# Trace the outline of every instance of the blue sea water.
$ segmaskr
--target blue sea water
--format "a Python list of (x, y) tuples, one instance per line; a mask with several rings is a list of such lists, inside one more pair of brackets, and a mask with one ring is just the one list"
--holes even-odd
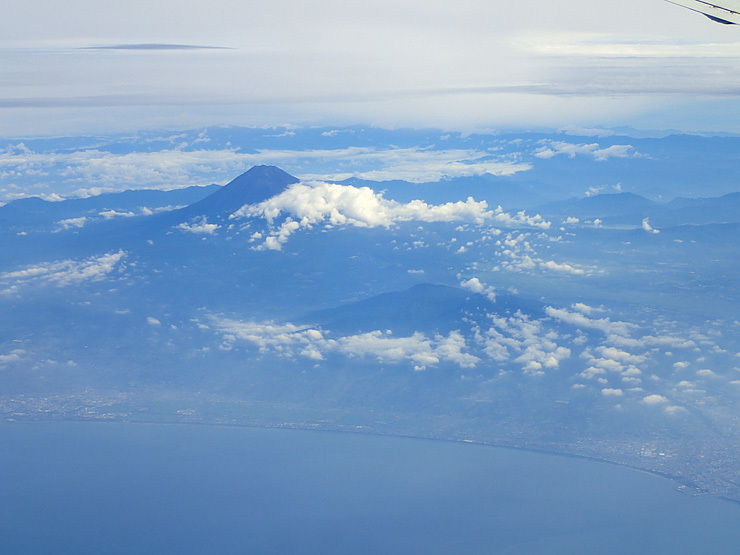
[(214, 426), (52, 422), (54, 423), (0, 423), (0, 553), (456, 553), (737, 553), (740, 542), (740, 505), (708, 497), (690, 497), (677, 492), (673, 482), (623, 467), (532, 452), (438, 441), (310, 431), (219, 427)]

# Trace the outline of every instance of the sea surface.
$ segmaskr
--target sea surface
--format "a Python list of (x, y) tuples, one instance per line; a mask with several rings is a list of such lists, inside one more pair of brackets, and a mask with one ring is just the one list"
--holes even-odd
[(738, 553), (740, 542), (740, 505), (718, 499), (683, 495), (670, 480), (614, 465), (526, 451), (438, 441), (329, 432), (188, 425), (53, 422), (45, 423), (0, 423), (0, 553), (323, 553), (455, 553), (615, 553)]

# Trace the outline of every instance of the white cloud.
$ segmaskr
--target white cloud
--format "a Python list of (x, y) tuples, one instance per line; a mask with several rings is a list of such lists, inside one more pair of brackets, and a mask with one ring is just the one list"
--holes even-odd
[[(175, 189), (199, 183), (207, 184), (228, 179), (245, 168), (255, 164), (301, 165), (311, 161), (324, 163), (330, 162), (333, 167), (351, 168), (361, 166), (374, 169), (349, 170), (341, 174), (303, 174), (306, 180), (341, 180), (353, 177), (377, 181), (400, 179), (415, 183), (431, 182), (458, 177), (477, 176), (487, 173), (499, 176), (506, 176), (531, 169), (530, 164), (504, 159), (494, 159), (488, 150), (460, 149), (434, 150), (420, 147), (394, 148), (352, 147), (333, 149), (280, 150), (259, 149), (254, 152), (243, 152), (235, 148), (213, 150), (173, 148), (150, 152), (133, 152), (121, 154), (95, 149), (87, 149), (71, 152), (37, 152), (22, 144), (0, 151), (0, 167), (26, 172), (43, 170), (54, 171), (57, 182), (64, 188), (60, 191), (64, 196), (86, 197), (127, 189)], [(64, 200), (60, 195), (41, 192), (37, 194), (48, 200)], [(5, 200), (15, 200), (14, 193), (8, 193)], [(18, 193), (25, 197), (28, 193)]]
[(283, 192), (255, 205), (246, 205), (231, 215), (229, 219), (263, 217), (271, 227), (281, 215), (286, 214), (288, 218), (276, 229), (272, 229), (269, 236), (259, 248), (279, 251), (290, 235), (300, 228), (310, 228), (317, 225), (369, 227), (390, 227), (396, 223), (410, 221), (435, 222), (449, 222), (468, 221), (480, 224), (492, 216), (485, 201), (477, 202), (470, 198), (466, 201), (452, 202), (441, 205), (430, 205), (420, 200), (404, 203), (388, 200), (368, 187), (356, 187), (320, 182), (302, 182), (293, 185)]
[[(355, 147), (333, 151), (307, 151), (311, 156), (330, 157), (351, 160), (353, 164), (373, 162), (380, 165), (382, 169), (347, 171), (335, 174), (305, 174), (301, 176), (306, 180), (322, 180), (341, 181), (352, 177), (366, 180), (377, 181), (401, 180), (415, 183), (436, 182), (442, 180), (460, 177), (482, 176), (486, 173), (497, 176), (509, 176), (519, 172), (530, 170), (532, 166), (527, 163), (502, 159), (491, 160), (491, 153), (485, 150), (481, 151), (457, 149), (435, 150), (415, 147), (387, 150), (364, 147)], [(269, 156), (278, 151), (263, 151)], [(305, 157), (299, 150), (298, 157)]]
[(596, 367), (594, 366), (590, 366), (580, 373), (579, 376), (585, 379), (593, 379), (594, 377), (607, 374), (607, 371), (605, 369)]
[(573, 309), (584, 314), (588, 316), (597, 309), (590, 306), (580, 302), (576, 302), (571, 305)]
[(502, 225), (511, 226), (529, 226), (544, 229), (549, 229), (551, 225), (551, 222), (547, 221), (538, 214), (534, 216), (529, 216), (523, 211), (518, 212), (515, 216), (505, 213), (500, 205), (494, 210), (494, 220)]
[(548, 261), (544, 262), (540, 262), (539, 266), (544, 269), (558, 273), (566, 273), (576, 275), (581, 275), (585, 274), (584, 270), (577, 268), (566, 263), (557, 263), (553, 261)]
[(572, 225), (576, 224), (580, 222), (579, 218), (568, 216), (570, 217), (566, 217), (566, 219), (561, 223), (568, 225)]
[(184, 222), (176, 226), (176, 228), (182, 231), (197, 234), (213, 235), (220, 227), (218, 224), (209, 224), (204, 216), (203, 218), (188, 223)]
[(474, 277), (464, 281), (460, 282), (460, 286), (473, 292), (481, 294), (485, 296), (490, 300), (495, 302), (496, 299), (495, 288), (484, 284), (479, 279)]
[(446, 337), (437, 334), (434, 339), (430, 339), (419, 331), (408, 337), (394, 337), (388, 333), (377, 330), (368, 333), (338, 338), (339, 351), (350, 356), (371, 356), (376, 357), (380, 363), (396, 363), (407, 360), (413, 363), (416, 370), (422, 370), (431, 365), (435, 365), (444, 360), (455, 363), (462, 367), (474, 367), (479, 361), (478, 357), (462, 352), (466, 347), (465, 340), (459, 332), (452, 332)]
[(151, 317), (147, 317), (147, 322), (148, 324), (153, 326), (157, 326), (161, 325), (161, 322), (157, 319), (153, 317), (149, 316)]
[(603, 388), (601, 391), (602, 395), (607, 397), (609, 396), (620, 397), (624, 394), (622, 389), (614, 388)]
[(127, 253), (123, 249), (115, 253), (111, 253), (78, 261), (69, 259), (41, 264), (24, 268), (24, 269), (0, 274), (0, 280), (7, 281), (13, 280), (17, 283), (48, 282), (60, 286), (65, 286), (87, 281), (98, 281), (103, 279), (114, 270), (119, 263), (125, 258)]
[(297, 352), (310, 358), (319, 358), (320, 352), (328, 347), (320, 331), (309, 326), (298, 326), (290, 323), (278, 324), (271, 322), (255, 322), (243, 321), (221, 317), (211, 316), (210, 320), (215, 328), (222, 332), (225, 343), (232, 343), (237, 340), (246, 341), (257, 346), (261, 353), (275, 352), (292, 356)]
[(524, 314), (518, 312), (512, 316), (506, 318), (490, 315), (493, 325), (487, 330), (476, 330), (476, 342), (481, 345), (485, 354), (492, 359), (498, 362), (503, 362), (509, 360), (511, 356), (515, 356), (513, 362), (520, 364), (524, 373), (536, 376), (541, 375), (547, 370), (559, 368), (560, 362), (572, 356), (570, 349), (558, 345), (555, 341), (558, 337), (556, 333), (552, 331), (547, 332), (544, 328), (542, 320), (532, 320)]
[(662, 335), (658, 336), (646, 335), (639, 338), (633, 338), (621, 336), (610, 336), (610, 340), (617, 346), (633, 348), (646, 348), (655, 346), (659, 347), (680, 348), (691, 348), (697, 346), (694, 341), (670, 335)]
[(6, 354), (0, 354), (0, 364), (6, 364), (20, 361), (26, 353), (26, 351), (22, 349), (15, 349)]
[(541, 374), (543, 369), (553, 369), (558, 368), (561, 361), (570, 357), (571, 353), (570, 349), (563, 347), (557, 347), (553, 350), (549, 350), (543, 349), (543, 344), (527, 345), (523, 353), (513, 361), (521, 364), (525, 373)]
[(546, 307), (545, 311), (548, 316), (555, 318), (561, 321), (575, 326), (580, 328), (595, 329), (607, 334), (619, 336), (630, 336), (630, 330), (635, 325), (624, 322), (615, 321), (605, 318), (595, 319), (589, 318), (579, 313), (570, 312), (564, 309), (557, 309), (553, 307)]
[(72, 218), (60, 220), (56, 222), (59, 227), (59, 230), (64, 230), (81, 228), (88, 222), (88, 218), (83, 216), (83, 217)]
[(133, 217), (137, 215), (133, 212), (129, 211), (125, 212), (120, 212), (113, 209), (99, 212), (99, 215), (103, 217), (104, 219), (109, 220), (118, 217)]
[(299, 326), (289, 323), (284, 324), (248, 322), (212, 316), (210, 321), (223, 335), (225, 343), (229, 345), (238, 340), (247, 341), (257, 346), (261, 353), (273, 352), (280, 355), (289, 356), (299, 355), (316, 360), (322, 360), (328, 352), (336, 352), (347, 356), (366, 357), (374, 357), (382, 363), (397, 364), (405, 361), (413, 364), (415, 369), (421, 370), (444, 361), (453, 363), (464, 368), (473, 367), (481, 360), (466, 352), (467, 348), (464, 337), (458, 332), (451, 332), (447, 337), (439, 334), (431, 338), (420, 332), (404, 337), (394, 337), (390, 331), (383, 332), (379, 330), (361, 334), (331, 338), (328, 332), (311, 326)]
[(637, 157), (639, 155), (631, 145), (610, 145), (612, 146), (597, 150), (592, 153), (596, 161), (604, 161), (610, 158), (620, 158)]
[(649, 218), (647, 217), (643, 219), (642, 224), (642, 229), (650, 233), (656, 234), (660, 233), (660, 231), (656, 229), (653, 228), (649, 223)]
[(612, 145), (602, 149), (598, 143), (584, 144), (576, 144), (559, 141), (552, 141), (546, 140), (544, 146), (540, 147), (535, 151), (534, 155), (539, 158), (548, 159), (560, 155), (565, 155), (571, 158), (581, 155), (590, 155), (597, 161), (605, 161), (612, 157), (619, 158), (623, 158), (639, 156), (632, 145)]
[(644, 356), (634, 355), (625, 351), (612, 347), (599, 346), (595, 349), (598, 354), (604, 358), (628, 364), (640, 364), (644, 362), (645, 358)]
[(642, 402), (648, 405), (659, 405), (663, 404), (668, 403), (668, 399), (663, 396), (655, 394), (650, 395), (646, 396), (642, 399)]

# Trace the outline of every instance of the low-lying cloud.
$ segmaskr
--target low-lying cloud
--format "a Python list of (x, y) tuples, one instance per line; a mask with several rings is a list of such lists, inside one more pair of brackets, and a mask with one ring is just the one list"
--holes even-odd
[[(336, 226), (350, 226), (368, 228), (383, 227), (388, 228), (398, 223), (411, 221), (430, 222), (472, 222), (480, 224), (494, 215), (485, 201), (477, 202), (470, 197), (465, 201), (451, 202), (440, 205), (432, 205), (420, 200), (403, 203), (387, 199), (367, 187), (359, 187), (314, 181), (295, 184), (282, 193), (257, 204), (244, 206), (231, 215), (229, 219), (252, 218), (263, 218), (273, 229), (263, 243), (255, 248), (263, 250), (280, 250), (291, 234), (302, 228), (311, 228), (317, 225)], [(282, 216), (286, 219), (275, 229), (276, 220)]]

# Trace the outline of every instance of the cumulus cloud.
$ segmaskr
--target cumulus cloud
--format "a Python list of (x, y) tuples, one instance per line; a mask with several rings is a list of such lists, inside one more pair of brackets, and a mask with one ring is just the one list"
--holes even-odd
[(601, 356), (606, 359), (617, 361), (621, 363), (634, 364), (639, 364), (645, 361), (645, 356), (634, 355), (630, 353), (614, 347), (599, 346), (594, 350)]
[(279, 250), (291, 234), (302, 228), (310, 228), (317, 225), (366, 227), (390, 227), (397, 223), (409, 221), (434, 222), (473, 222), (480, 224), (493, 216), (485, 201), (477, 202), (470, 198), (465, 201), (452, 202), (441, 205), (430, 205), (420, 200), (402, 203), (386, 199), (380, 194), (367, 187), (356, 187), (315, 181), (294, 184), (285, 191), (258, 204), (244, 206), (231, 215), (229, 219), (258, 217), (265, 219), (269, 225), (274, 227), (275, 220), (285, 214), (286, 218), (277, 229), (273, 228), (268, 238), (261, 244), (260, 249)]
[(494, 211), (494, 220), (502, 225), (511, 226), (529, 226), (544, 229), (549, 229), (551, 226), (551, 222), (544, 219), (538, 213), (534, 216), (529, 216), (523, 211), (518, 212), (517, 214), (513, 216), (504, 212), (500, 204)]
[[(512, 230), (503, 238), (494, 242), (497, 249), (493, 254), (500, 259), (500, 264), (494, 267), (495, 271), (504, 270), (523, 273), (538, 269), (545, 271), (575, 275), (592, 275), (597, 269), (568, 264), (564, 262), (560, 263), (552, 260), (548, 261), (538, 257), (531, 239), (534, 233), (533, 231)], [(552, 237), (541, 231), (536, 237), (542, 240), (552, 241)], [(529, 220), (530, 224), (544, 223), (535, 216), (536, 221)], [(518, 216), (530, 218), (521, 212)], [(551, 222), (544, 222), (545, 227), (549, 226)], [(523, 220), (519, 219), (520, 226)], [(507, 221), (512, 217), (508, 216)], [(508, 222), (513, 225), (512, 221)]]
[(538, 374), (543, 374), (542, 369), (553, 369), (558, 368), (561, 361), (570, 357), (571, 353), (570, 349), (563, 347), (557, 346), (552, 350), (547, 350), (546, 344), (529, 345), (525, 348), (523, 353), (513, 361), (521, 364), (525, 373)]
[(490, 300), (495, 302), (496, 298), (495, 289), (491, 286), (486, 285), (477, 278), (472, 278), (460, 282), (460, 286), (471, 291), (475, 293), (481, 294), (485, 296)]
[(560, 141), (549, 141), (544, 141), (545, 145), (537, 149), (534, 154), (537, 158), (548, 159), (560, 155), (565, 155), (571, 158), (582, 155), (590, 155), (597, 161), (604, 161), (610, 158), (623, 158), (639, 156), (639, 155), (632, 145), (612, 145), (602, 149), (598, 143), (582, 144), (577, 144)]
[(137, 215), (130, 211), (122, 212), (111, 209), (112, 210), (108, 210), (99, 212), (99, 215), (103, 217), (104, 219), (109, 220), (118, 217), (133, 217)]
[(4, 365), (15, 362), (20, 361), (26, 353), (26, 351), (22, 349), (15, 349), (6, 354), (0, 354), (0, 364)]
[(297, 352), (309, 358), (322, 359), (321, 351), (327, 349), (332, 344), (326, 342), (321, 331), (310, 326), (300, 326), (289, 323), (279, 324), (272, 322), (251, 322), (221, 317), (211, 316), (210, 320), (213, 326), (223, 334), (224, 341), (229, 344), (239, 340), (251, 343), (258, 347), (260, 353), (275, 352), (282, 354), (293, 355)]
[(649, 233), (656, 234), (660, 233), (660, 231), (656, 229), (653, 228), (649, 223), (649, 218), (647, 217), (642, 220), (642, 229)]
[(571, 305), (573, 309), (584, 314), (588, 316), (596, 310), (598, 310), (590, 306), (580, 302), (576, 302)]
[(552, 261), (540, 262), (539, 267), (546, 270), (551, 271), (558, 273), (565, 273), (575, 275), (582, 275), (586, 273), (583, 269), (577, 268), (569, 264), (565, 263), (557, 263), (551, 260)]
[(44, 282), (54, 284), (58, 286), (66, 286), (75, 284), (85, 281), (97, 281), (101, 280), (114, 271), (119, 264), (127, 255), (126, 251), (120, 250), (115, 253), (110, 253), (97, 257), (93, 257), (82, 260), (73, 260), (69, 259), (41, 264), (14, 271), (0, 274), (0, 281), (13, 281), (19, 284), (38, 282)]
[(339, 351), (350, 356), (372, 356), (382, 363), (396, 363), (406, 360), (412, 362), (416, 370), (424, 370), (427, 366), (439, 364), (443, 360), (455, 363), (464, 368), (473, 367), (481, 360), (474, 356), (463, 352), (466, 347), (465, 338), (458, 332), (452, 332), (446, 337), (437, 334), (433, 339), (428, 338), (425, 334), (418, 332), (408, 337), (393, 337), (390, 333), (377, 330), (368, 333), (338, 338)]
[(486, 330), (477, 329), (475, 339), (488, 357), (498, 362), (505, 362), (513, 357), (513, 361), (521, 366), (524, 373), (535, 376), (544, 374), (546, 370), (557, 369), (562, 361), (570, 357), (571, 353), (570, 349), (557, 344), (558, 335), (553, 331), (546, 331), (541, 320), (532, 320), (526, 315), (518, 312), (511, 316), (506, 318), (490, 315), (493, 326)]
[(188, 223), (184, 222), (176, 226), (176, 229), (186, 232), (197, 234), (213, 235), (220, 227), (218, 224), (209, 224), (204, 216), (198, 219)]
[(83, 216), (83, 217), (72, 218), (60, 220), (56, 222), (58, 226), (58, 230), (62, 230), (77, 229), (81, 228), (88, 222), (88, 218)]
[(696, 346), (696, 343), (692, 340), (674, 336), (675, 335), (645, 335), (638, 338), (634, 338), (615, 335), (609, 338), (616, 346), (634, 348), (665, 347), (678, 349), (683, 348), (691, 348)]
[(602, 395), (608, 397), (610, 396), (615, 397), (620, 397), (624, 394), (622, 389), (614, 388), (603, 388), (601, 391)]
[(634, 325), (626, 322), (612, 321), (607, 318), (593, 319), (582, 314), (552, 307), (546, 307), (545, 311), (548, 316), (580, 328), (595, 329), (607, 334), (618, 336), (630, 336), (630, 330)]
[(642, 402), (648, 405), (654, 406), (668, 403), (668, 399), (666, 397), (656, 394), (645, 396), (642, 400)]
[(404, 337), (396, 337), (389, 331), (378, 330), (366, 333), (333, 338), (330, 333), (319, 328), (305, 325), (301, 326), (289, 323), (279, 324), (272, 322), (248, 322), (212, 316), (211, 323), (222, 333), (225, 343), (230, 345), (237, 340), (246, 341), (257, 346), (261, 353), (273, 352), (285, 356), (302, 356), (316, 360), (323, 360), (326, 354), (334, 352), (353, 357), (375, 357), (379, 362), (394, 364), (405, 362), (411, 363), (416, 370), (423, 370), (444, 361), (453, 363), (463, 368), (473, 367), (481, 360), (468, 353), (465, 338), (455, 330), (446, 336), (438, 334), (431, 338), (420, 332)]

